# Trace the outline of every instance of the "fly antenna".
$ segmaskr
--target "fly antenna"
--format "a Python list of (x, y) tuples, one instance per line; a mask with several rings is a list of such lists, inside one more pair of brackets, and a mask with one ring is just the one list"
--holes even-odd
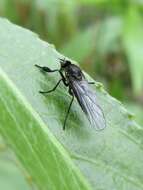
[(59, 59), (61, 63), (65, 63), (65, 60), (67, 59), (63, 58), (65, 59), (59, 58), (57, 59)]

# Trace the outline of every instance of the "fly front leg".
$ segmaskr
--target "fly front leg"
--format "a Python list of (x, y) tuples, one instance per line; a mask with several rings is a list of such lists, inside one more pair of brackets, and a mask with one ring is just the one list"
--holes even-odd
[[(45, 72), (51, 73), (49, 72), (53, 73), (51, 72), (58, 72), (60, 71), (56, 69), (54, 70), (53, 70), (48, 67), (44, 66), (40, 66), (36, 64), (35, 65), (36, 67)], [(55, 91), (58, 86), (59, 85), (62, 80), (63, 82), (63, 79), (60, 79), (57, 83), (54, 88), (48, 91), (39, 91), (39, 93), (46, 94), (44, 93), (49, 93)]]
[(45, 66), (40, 66), (36, 64), (35, 65), (35, 66), (45, 72), (56, 72), (60, 70), (56, 70), (58, 69), (53, 70)]
[(74, 95), (70, 87), (69, 89), (69, 93), (72, 97), (72, 98), (67, 111), (66, 116), (64, 121), (63, 130), (65, 130), (67, 119), (72, 105), (74, 99)]

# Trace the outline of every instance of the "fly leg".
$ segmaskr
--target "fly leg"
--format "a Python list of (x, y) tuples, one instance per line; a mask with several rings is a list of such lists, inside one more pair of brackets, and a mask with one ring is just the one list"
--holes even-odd
[(95, 84), (95, 82), (88, 82), (88, 84)]
[(35, 66), (45, 72), (55, 72), (60, 70), (56, 70), (58, 69), (53, 70), (45, 66), (40, 66), (36, 64), (35, 65)]
[(63, 79), (60, 79), (54, 87), (54, 88), (48, 91), (39, 91), (39, 93), (46, 94), (44, 93), (49, 93), (55, 91), (58, 86)]
[(73, 92), (72, 92), (70, 88), (69, 89), (69, 93), (72, 97), (71, 101), (68, 108), (64, 122), (63, 129), (64, 130), (65, 130), (66, 124), (67, 119), (72, 105), (74, 98)]
[(68, 83), (66, 79), (61, 70), (59, 72), (62, 78), (62, 80), (65, 86), (68, 86)]
[(35, 65), (35, 66), (45, 72), (57, 72), (57, 70), (60, 74), (62, 78), (60, 79), (53, 89), (52, 89), (48, 91), (38, 91), (43, 94), (45, 93), (49, 93), (56, 90), (56, 89), (62, 80), (65, 85), (65, 86), (69, 86), (68, 85), (65, 78), (63, 74), (60, 70), (54, 69), (56, 70), (53, 70), (49, 68), (44, 66), (40, 66), (36, 64)]
[(62, 78), (62, 80), (65, 86), (68, 86), (68, 84), (65, 77), (62, 72), (61, 70), (56, 70), (58, 69), (53, 70), (49, 68), (44, 66), (40, 66), (36, 64), (35, 65), (35, 66), (45, 72), (59, 72)]

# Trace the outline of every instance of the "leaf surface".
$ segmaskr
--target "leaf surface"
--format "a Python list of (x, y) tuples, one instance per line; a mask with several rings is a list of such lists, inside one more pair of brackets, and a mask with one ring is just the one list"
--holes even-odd
[(34, 65), (37, 64), (47, 66), (53, 69), (60, 67), (58, 58), (63, 56), (58, 53), (52, 46), (41, 40), (34, 34), (27, 30), (12, 24), (6, 20), (0, 18), (0, 113), (1, 115), (0, 130), (3, 136), (12, 148), (24, 167), (29, 173), (39, 189), (62, 190), (83, 189), (93, 189), (97, 190), (101, 189), (138, 190), (143, 189), (143, 128), (135, 123), (133, 116), (124, 108), (122, 104), (106, 93), (103, 88), (97, 83), (93, 88), (97, 95), (98, 102), (101, 106), (104, 112), (106, 118), (107, 126), (105, 130), (98, 132), (92, 129), (81, 109), (75, 100), (74, 101), (67, 124), (67, 127), (65, 131), (62, 130), (63, 123), (67, 107), (71, 99), (66, 88), (61, 84), (54, 93), (44, 96), (39, 94), (37, 90), (48, 90), (53, 88), (60, 76), (55, 73), (45, 74), (39, 71)]

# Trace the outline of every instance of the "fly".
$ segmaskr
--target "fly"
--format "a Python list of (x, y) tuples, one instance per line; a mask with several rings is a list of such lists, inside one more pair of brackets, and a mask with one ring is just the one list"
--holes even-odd
[(69, 89), (69, 93), (72, 97), (71, 101), (68, 108), (65, 118), (63, 126), (63, 130), (65, 130), (66, 124), (67, 119), (73, 102), (75, 96), (81, 108), (87, 117), (91, 125), (94, 129), (99, 130), (103, 129), (107, 126), (106, 125), (104, 114), (100, 106), (99, 106), (95, 92), (90, 88), (89, 84), (94, 84), (94, 82), (89, 82), (86, 80), (84, 75), (81, 70), (77, 65), (73, 64), (69, 60), (63, 59), (60, 58), (60, 62), (61, 66), (59, 70), (56, 69), (54, 70), (44, 66), (34, 65), (43, 71), (46, 72), (59, 72), (61, 78), (54, 87), (54, 88), (48, 91), (38, 91), (42, 94), (46, 94), (55, 91), (61, 82)]

